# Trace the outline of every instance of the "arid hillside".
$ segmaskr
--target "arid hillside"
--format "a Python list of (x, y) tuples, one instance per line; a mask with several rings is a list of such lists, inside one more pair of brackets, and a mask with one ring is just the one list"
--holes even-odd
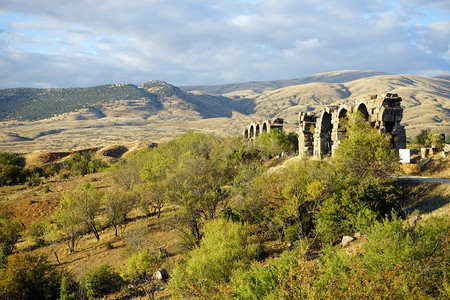
[[(429, 129), (435, 133), (444, 133), (450, 136), (450, 80), (445, 76), (431, 78), (408, 75), (392, 75), (384, 73), (368, 71), (335, 71), (289, 80), (241, 83), (216, 86), (177, 87), (160, 81), (153, 81), (137, 86), (123, 84), (92, 88), (97, 93), (106, 89), (109, 99), (89, 97), (89, 102), (83, 98), (89, 93), (89, 89), (77, 90), (72, 88), (71, 93), (59, 90), (43, 90), (54, 97), (47, 101), (44, 92), (39, 90), (39, 99), (51, 108), (58, 98), (58, 106), (67, 103), (81, 105), (75, 109), (46, 118), (33, 121), (25, 119), (4, 118), (0, 126), (0, 151), (28, 152), (35, 151), (58, 151), (141, 141), (157, 142), (174, 137), (189, 129), (221, 135), (240, 134), (247, 123), (266, 118), (277, 117), (285, 119), (285, 130), (297, 132), (297, 120), (299, 111), (312, 111), (319, 110), (325, 105), (335, 104), (367, 97), (370, 94), (396, 93), (403, 98), (404, 116), (401, 124), (405, 125), (407, 137), (413, 138), (423, 129)], [(27, 109), (32, 111), (37, 100), (33, 102), (29, 90), (14, 89), (0, 101), (25, 101), (23, 97), (28, 97)], [(117, 93), (110, 92), (117, 89)], [(10, 96), (14, 92), (16, 96)]]

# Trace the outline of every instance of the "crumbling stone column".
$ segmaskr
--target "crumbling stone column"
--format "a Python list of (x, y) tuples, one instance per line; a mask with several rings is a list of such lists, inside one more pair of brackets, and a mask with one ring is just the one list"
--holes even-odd
[(316, 124), (316, 120), (317, 118), (313, 112), (303, 113), (305, 112), (299, 112), (299, 124), (300, 126), (298, 142), (299, 142), (299, 156), (306, 156), (308, 155), (312, 157), (314, 148), (314, 132)]

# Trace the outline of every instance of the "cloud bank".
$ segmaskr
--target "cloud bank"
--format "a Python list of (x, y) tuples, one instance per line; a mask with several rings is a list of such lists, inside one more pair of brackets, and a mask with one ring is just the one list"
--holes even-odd
[(170, 0), (111, 0), (107, 1), (91, 0), (68, 1), (46, 0), (35, 1), (19, 0), (2, 0), (0, 10), (0, 87), (55, 87), (90, 86), (108, 83), (124, 82), (137, 84), (154, 79), (163, 80), (176, 85), (212, 84), (261, 80), (287, 79), (311, 74), (342, 69), (371, 70), (432, 76), (450, 73), (450, 5), (448, 0), (378, 0), (374, 1), (340, 0), (319, 1), (315, 0)]

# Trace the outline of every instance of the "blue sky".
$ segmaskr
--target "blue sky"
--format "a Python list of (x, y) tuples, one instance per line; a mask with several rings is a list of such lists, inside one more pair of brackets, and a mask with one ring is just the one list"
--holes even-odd
[(216, 0), (110, 0), (106, 1), (94, 0), (65, 1), (51, 0), (30, 1), (26, 0), (2, 0), (0, 7), (0, 88), (21, 87), (81, 87), (123, 82), (137, 84), (152, 80), (163, 80), (176, 85), (216, 84), (247, 81), (287, 79), (334, 70), (373, 70), (399, 74), (414, 74), (422, 76), (434, 76), (450, 73), (450, 0), (375, 0), (371, 1), (349, 0), (318, 1), (314, 0)]

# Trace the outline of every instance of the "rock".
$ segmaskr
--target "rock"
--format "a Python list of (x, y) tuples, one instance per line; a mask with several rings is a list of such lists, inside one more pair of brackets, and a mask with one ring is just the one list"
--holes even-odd
[(358, 233), (355, 233), (355, 239), (359, 239), (361, 237), (361, 233), (360, 232), (356, 232)]
[(350, 236), (343, 236), (342, 241), (342, 246), (344, 246), (344, 247), (351, 243), (351, 242), (356, 239)]
[(420, 216), (416, 215), (413, 216), (412, 215), (409, 219), (408, 217), (408, 223), (410, 227), (414, 227), (416, 224), (419, 219), (420, 221)]
[(154, 277), (155, 279), (163, 282), (167, 282), (169, 278), (169, 275), (166, 269), (162, 268), (155, 272)]
[(417, 165), (417, 166), (419, 169), (426, 165), (430, 160), (430, 158), (425, 158), (421, 160), (420, 161)]

